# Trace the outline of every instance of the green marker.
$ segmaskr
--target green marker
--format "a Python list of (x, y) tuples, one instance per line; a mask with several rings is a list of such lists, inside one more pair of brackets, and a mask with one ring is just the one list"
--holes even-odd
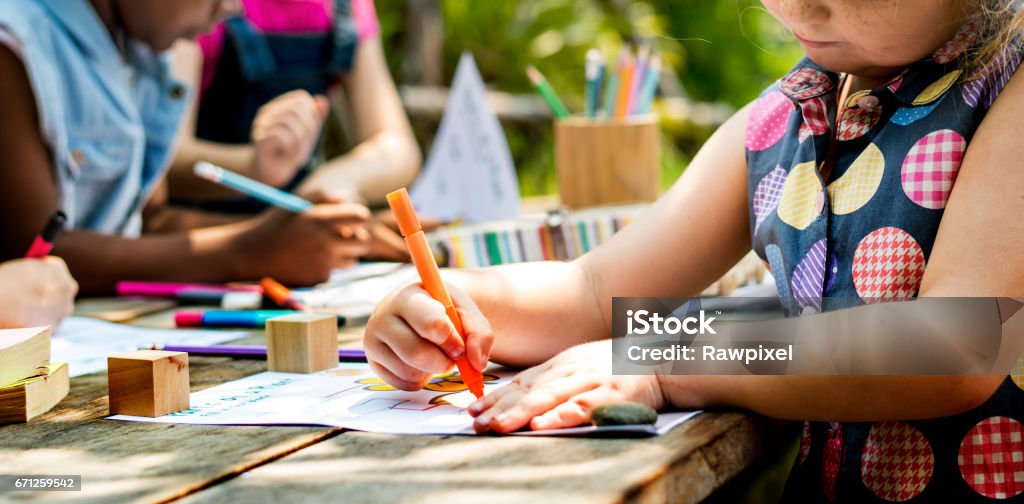
[(562, 119), (569, 117), (569, 113), (562, 101), (561, 101), (544, 76), (535, 68), (531, 65), (526, 68), (527, 75), (542, 97), (548, 104), (552, 110), (556, 118)]

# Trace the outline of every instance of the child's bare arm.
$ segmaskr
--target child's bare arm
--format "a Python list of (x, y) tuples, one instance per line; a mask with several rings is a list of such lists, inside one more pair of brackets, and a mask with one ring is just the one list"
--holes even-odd
[(388, 192), (412, 183), (420, 167), (421, 154), (388, 69), (379, 36), (359, 42), (355, 58), (355, 65), (351, 72), (342, 78), (346, 109), (351, 115), (356, 145), (349, 153), (328, 161), (314, 172), (300, 187), (300, 193), (320, 190), (332, 193), (339, 191), (350, 193), (362, 200), (374, 204), (381, 203)]
[[(512, 265), (468, 271), (445, 271), (446, 280), (460, 287), (452, 289), (456, 304), (472, 321), (467, 329), (467, 354), (472, 362), (482, 365), (488, 355), (496, 361), (521, 366), (536, 364), (573, 345), (611, 336), (610, 304), (612, 296), (681, 296), (697, 294), (724, 273), (749, 250), (746, 199), (746, 176), (743, 142), (746, 119), (746, 109), (733, 118), (711, 138), (677, 184), (652, 207), (604, 245), (573, 262)], [(451, 366), (451, 356), (464, 349), (455, 337), (439, 303), (433, 302), (419, 286), (411, 285), (394, 293), (379, 305), (368, 326), (365, 339), (368, 355), (378, 373), (398, 386), (414, 389), (432, 374)]]
[[(359, 233), (343, 236), (341, 228), (358, 229), (369, 216), (366, 208), (356, 205), (318, 205), (299, 216), (275, 209), (243, 222), (185, 232), (166, 232), (134, 239), (103, 235), (73, 228), (62, 235), (53, 254), (65, 258), (83, 293), (102, 293), (111, 291), (115, 282), (121, 279), (199, 281), (223, 281), (259, 278), (264, 275), (277, 276), (284, 283), (309, 284), (326, 279), (331, 268), (349, 264), (366, 251), (365, 237)], [(5, 239), (0, 242), (0, 260), (20, 257), (60, 203), (50, 153), (41, 136), (33, 95), (22, 62), (5, 47), (0, 47), (0, 120), (7, 127), (0, 137), (0, 226), (5, 232)]]

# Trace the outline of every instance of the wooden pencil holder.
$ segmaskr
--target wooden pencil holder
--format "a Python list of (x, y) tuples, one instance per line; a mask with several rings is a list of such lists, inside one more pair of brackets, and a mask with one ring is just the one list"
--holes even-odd
[(602, 205), (654, 201), (659, 196), (661, 180), (660, 153), (660, 130), (657, 115), (647, 115), (608, 120), (575, 117), (555, 121), (555, 156), (560, 196), (563, 204), (573, 209)]

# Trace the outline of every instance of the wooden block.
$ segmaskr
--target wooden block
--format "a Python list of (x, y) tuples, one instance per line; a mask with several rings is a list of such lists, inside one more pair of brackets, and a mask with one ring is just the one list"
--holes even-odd
[(268, 360), (268, 370), (280, 372), (299, 373), (312, 373), (337, 367), (339, 361), (338, 352), (338, 329), (336, 316), (328, 314), (294, 314), (269, 319), (266, 324)]
[(108, 356), (108, 384), (110, 413), (135, 416), (158, 417), (190, 408), (188, 354), (183, 352), (174, 352), (145, 350), (131, 353)]

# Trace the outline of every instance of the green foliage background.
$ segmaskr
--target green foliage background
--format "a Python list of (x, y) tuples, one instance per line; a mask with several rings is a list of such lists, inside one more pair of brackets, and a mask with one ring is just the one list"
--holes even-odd
[[(613, 62), (622, 41), (643, 41), (655, 47), (679, 79), (690, 99), (706, 102), (722, 102), (737, 108), (756, 97), (760, 90), (785, 73), (803, 54), (788, 32), (754, 0), (677, 0), (673, 1), (589, 0), (439, 0), (444, 22), (444, 81), (449, 84), (461, 52), (471, 51), (489, 88), (514, 93), (533, 92), (523, 70), (528, 63), (540, 68), (573, 112), (582, 110), (584, 52), (596, 46)], [(536, 125), (505, 124), (524, 195), (556, 193), (550, 124)], [(664, 120), (663, 174), (666, 186), (676, 179), (711, 131)], [(407, 0), (375, 0), (392, 75), (402, 84), (403, 38), (406, 24)]]

